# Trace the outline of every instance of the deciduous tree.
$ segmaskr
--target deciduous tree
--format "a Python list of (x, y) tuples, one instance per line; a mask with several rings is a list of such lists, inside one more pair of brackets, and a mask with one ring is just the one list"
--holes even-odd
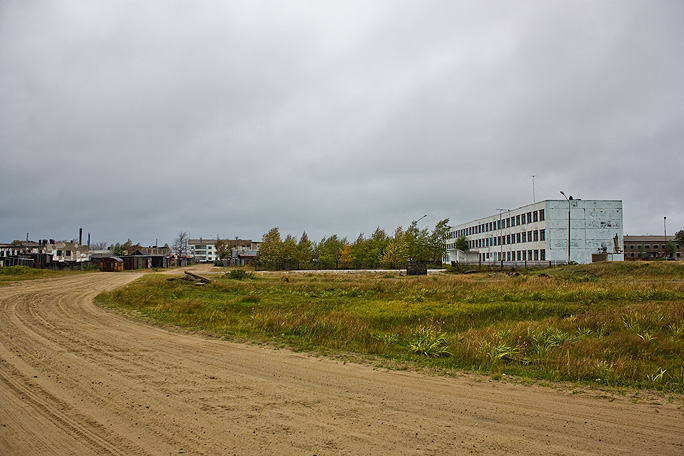
[(431, 260), (434, 262), (442, 262), (446, 256), (446, 240), (449, 230), (449, 218), (440, 221), (436, 224), (434, 229), (429, 238), (429, 242), (431, 254)]
[(304, 231), (297, 245), (297, 259), (299, 268), (310, 268), (313, 256), (313, 248), (312, 244), (307, 235), (306, 231)]
[(339, 263), (342, 268), (348, 269), (352, 264), (353, 259), (354, 261), (354, 257), (352, 254), (350, 243), (346, 243), (341, 250), (340, 248)]
[(381, 259), (381, 264), (386, 267), (396, 269), (404, 267), (407, 262), (409, 255), (410, 244), (409, 243), (409, 237), (400, 225), (395, 231), (394, 237), (389, 240)]
[(282, 267), (285, 269), (297, 269), (297, 242), (295, 237), (290, 234), (288, 234), (283, 242), (281, 247)]
[(455, 240), (454, 245), (454, 247), (458, 250), (465, 251), (463, 252), (468, 251), (469, 247), (468, 246), (468, 241), (466, 236), (460, 236)]
[(188, 255), (189, 251), (189, 247), (188, 243), (189, 237), (187, 231), (181, 231), (178, 236), (174, 242), (172, 250), (179, 257), (184, 257)]
[(279, 230), (279, 228), (274, 227), (267, 233), (263, 235), (262, 240), (257, 253), (257, 259), (259, 266), (268, 269), (277, 269), (282, 261), (282, 242)]
[(231, 250), (229, 247), (229, 241), (222, 239), (218, 239), (215, 244), (217, 255), (219, 260), (228, 259), (231, 255)]

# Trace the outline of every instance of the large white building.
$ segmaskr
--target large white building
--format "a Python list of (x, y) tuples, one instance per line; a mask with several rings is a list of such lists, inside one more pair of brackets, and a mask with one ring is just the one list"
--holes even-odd
[(217, 251), (215, 246), (216, 240), (214, 239), (206, 239), (201, 238), (197, 239), (189, 239), (188, 242), (190, 256), (194, 258), (196, 262), (203, 263), (212, 263), (218, 259)]
[(547, 200), (510, 210), (502, 210), (494, 215), (452, 227), (447, 238), (447, 262), (456, 261), (464, 257), (455, 248), (454, 244), (457, 238), (464, 236), (467, 242), (470, 261), (485, 263), (501, 263), (537, 262), (568, 263), (566, 262), (587, 263), (592, 262), (592, 255), (606, 253), (614, 260), (623, 260), (623, 223), (622, 200), (588, 200), (572, 199), (570, 200)]

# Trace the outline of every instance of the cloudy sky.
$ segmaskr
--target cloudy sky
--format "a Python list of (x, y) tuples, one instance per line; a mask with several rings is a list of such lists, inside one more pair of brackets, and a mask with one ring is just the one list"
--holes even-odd
[(404, 0), (285, 1), (75, 0), (44, 1), (4, 0), (0, 2), (0, 242), (29, 238), (76, 239), (80, 227), (96, 241), (171, 244), (180, 231), (189, 231), (192, 237), (235, 237), (258, 239), (273, 226), (299, 237), (304, 230), (315, 240), (334, 234), (352, 239), (379, 226), (389, 233), (427, 214), (419, 226), (431, 228), (442, 218), (457, 224), (544, 199), (561, 199), (560, 190), (581, 199), (622, 199), (626, 234), (661, 234), (666, 216), (668, 235), (684, 227), (684, 2), (677, 0), (408, 1)]

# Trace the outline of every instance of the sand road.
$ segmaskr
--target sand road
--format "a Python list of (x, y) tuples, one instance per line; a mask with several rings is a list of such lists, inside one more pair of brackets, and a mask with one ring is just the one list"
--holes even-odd
[(581, 392), (496, 382), (473, 376), (453, 378), (435, 377), (409, 372), (394, 372), (279, 350), (237, 344), (169, 331), (132, 320), (96, 307), (91, 300), (100, 291), (120, 286), (139, 276), (131, 273), (94, 273), (64, 278), (26, 282), (0, 288), (0, 455), (8, 455), (362, 455), (627, 455), (684, 455), (684, 411), (681, 402), (649, 398), (635, 402), (628, 396), (601, 397), (598, 391)]

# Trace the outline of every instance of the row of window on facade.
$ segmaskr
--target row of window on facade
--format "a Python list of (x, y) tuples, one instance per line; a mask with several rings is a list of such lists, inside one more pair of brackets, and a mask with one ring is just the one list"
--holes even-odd
[[(483, 248), (502, 245), (509, 245), (530, 242), (546, 241), (545, 229), (542, 229), (511, 234), (480, 239), (467, 240), (469, 249)], [(451, 243), (446, 246), (451, 249), (455, 248), (455, 244)]]
[[(643, 245), (644, 249), (650, 249), (652, 245), (648, 244)], [(653, 249), (660, 249), (658, 244), (653, 244)], [(666, 245), (664, 244), (663, 243), (660, 247), (664, 250), (666, 249)], [(630, 245), (627, 247), (633, 250), (635, 247), (634, 245)], [(678, 243), (675, 247), (676, 249), (680, 249), (680, 245)], [(641, 245), (637, 245), (636, 249), (640, 249), (643, 247)]]
[(545, 220), (545, 212), (544, 208), (537, 211), (533, 211), (484, 223), (471, 226), (466, 228), (460, 229), (450, 233), (450, 237), (455, 238), (463, 236), (467, 236), (489, 232), (522, 225), (529, 223), (539, 222)]
[[(5, 253), (8, 257), (13, 256), (25, 254), (30, 254), (30, 251), (20, 250), (0, 250), (0, 257), (5, 257)], [(62, 257), (64, 252), (65, 257), (72, 257), (72, 250), (61, 251), (63, 250), (56, 250), (56, 257)], [(38, 253), (42, 254), (45, 252), (41, 249)]]
[(540, 249), (538, 250), (524, 250), (503, 252), (481, 253), (479, 255), (480, 261), (506, 261), (510, 262), (517, 261), (546, 261), (546, 249)]

